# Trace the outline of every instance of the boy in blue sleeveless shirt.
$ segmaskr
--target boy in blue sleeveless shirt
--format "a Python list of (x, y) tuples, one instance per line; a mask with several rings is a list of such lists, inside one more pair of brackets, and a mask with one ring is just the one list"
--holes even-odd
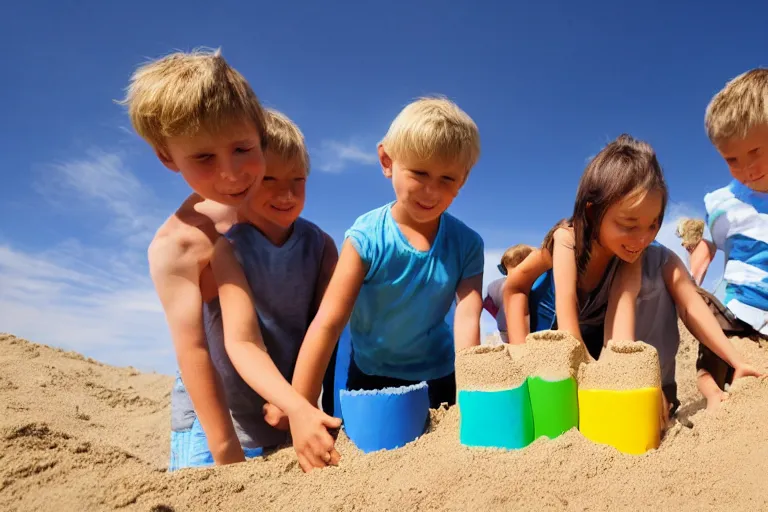
[[(132, 126), (141, 137), (149, 143), (163, 165), (178, 175), (194, 191), (158, 230), (148, 249), (150, 273), (167, 320), (183, 383), (174, 393), (181, 391), (188, 408), (178, 408), (173, 420), (173, 428), (182, 438), (191, 433), (202, 434), (202, 443), (184, 443), (171, 464), (190, 459), (193, 447), (202, 447), (209, 462), (228, 464), (245, 460), (242, 423), (229, 410), (225, 389), (204, 329), (203, 303), (209, 301), (215, 288), (209, 263), (213, 263), (214, 244), (221, 240), (211, 219), (197, 210), (206, 200), (233, 207), (240, 206), (248, 193), (260, 187), (265, 170), (264, 150), (268, 141), (264, 112), (250, 85), (217, 51), (178, 52), (140, 66), (132, 76), (125, 100)], [(248, 382), (260, 395), (284, 409), (301, 429), (297, 435), (319, 437), (334, 446), (326, 427), (339, 425), (339, 421), (322, 413), (295, 391), (264, 349), (260, 331), (257, 324), (237, 339), (252, 342), (247, 348), (250, 365), (260, 368), (258, 378)], [(224, 278), (230, 270), (239, 270), (236, 260), (227, 267), (226, 258), (220, 258), (216, 267)], [(235, 288), (224, 282), (225, 295)]]
[[(134, 129), (152, 146), (161, 162), (182, 177), (194, 192), (159, 229), (148, 250), (151, 275), (167, 317), (181, 372), (172, 392), (171, 468), (240, 462), (262, 449), (285, 441), (286, 434), (273, 427), (265, 417), (264, 398), (287, 410), (295, 436), (325, 439), (330, 447), (334, 443), (327, 430), (341, 423), (319, 411), (289, 385), (299, 345), (321, 295), (336, 260), (336, 251), (323, 232), (308, 223), (293, 225), (303, 205), (303, 183), (308, 165), (300, 165), (286, 177), (274, 175), (296, 159), (281, 162), (280, 127), (294, 128), (297, 154), (306, 155), (301, 134), (289, 121), (276, 114), (266, 115), (246, 80), (224, 60), (218, 51), (173, 54), (140, 67), (134, 74), (125, 100)], [(263, 339), (258, 322), (248, 322), (239, 310), (237, 278), (245, 279), (227, 240), (219, 237), (214, 224), (204, 211), (207, 204), (235, 211), (247, 196), (262, 202), (243, 211), (244, 217), (264, 229), (264, 238), (290, 251), (290, 238), (301, 239), (301, 258), (280, 264), (302, 268), (307, 282), (296, 286), (290, 302), (276, 293), (276, 302), (287, 306), (275, 314), (264, 314)], [(257, 257), (268, 245), (238, 225), (231, 236), (241, 258), (250, 266), (248, 277), (262, 280), (272, 260)], [(221, 313), (215, 300), (217, 288), (227, 317), (240, 329), (229, 327), (226, 339), (221, 328)], [(266, 161), (272, 168), (265, 177), (265, 149), (270, 136), (274, 138)], [(241, 378), (235, 368), (247, 367), (249, 372)]]
[[(288, 418), (275, 405), (267, 403), (258, 391), (264, 369), (256, 362), (254, 350), (265, 349), (282, 376), (281, 382), (272, 385), (286, 385), (291, 380), (298, 352), (309, 324), (316, 311), (338, 257), (334, 241), (317, 226), (299, 216), (304, 207), (306, 178), (309, 171), (309, 159), (301, 132), (290, 119), (275, 110), (265, 110), (268, 145), (265, 155), (266, 169), (261, 186), (250, 191), (244, 204), (237, 210), (211, 202), (203, 202), (197, 210), (215, 220), (217, 230), (225, 232), (226, 241), (217, 242), (212, 261), (213, 281), (202, 280), (203, 296), (207, 298), (203, 310), (206, 336), (211, 356), (222, 383), (236, 433), (247, 458), (261, 454), (263, 449), (280, 445), (288, 441), (287, 430), (291, 427), (296, 438), (301, 439), (301, 433), (316, 428), (326, 435), (325, 425), (310, 425), (306, 421), (289, 425)], [(178, 379), (172, 397), (172, 468), (209, 465), (213, 462), (205, 436), (195, 419), (194, 409)], [(312, 463), (304, 454), (298, 454), (302, 468), (308, 470)], [(229, 300), (217, 287), (229, 286)], [(260, 336), (264, 343), (253, 342)]]
[[(396, 200), (359, 217), (346, 234), (339, 261), (319, 310), (308, 331), (298, 359), (293, 384), (313, 404), (319, 395), (323, 374), (342, 330), (349, 320), (353, 355), (349, 370), (347, 389), (376, 389), (428, 381), (431, 407), (438, 407), (441, 402), (454, 403), (456, 391), (454, 370), (455, 350), (480, 344), (480, 316), (482, 308), (483, 242), (478, 234), (446, 211), (464, 184), (479, 156), (480, 146), (477, 127), (469, 116), (446, 98), (423, 98), (408, 105), (396, 118), (377, 149), (384, 175), (393, 182)], [(456, 304), (453, 334), (444, 319), (455, 300)]]

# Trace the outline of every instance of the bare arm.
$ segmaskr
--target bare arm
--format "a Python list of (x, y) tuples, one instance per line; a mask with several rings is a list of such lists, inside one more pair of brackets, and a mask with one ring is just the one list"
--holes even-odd
[(569, 229), (560, 228), (554, 234), (553, 267), (553, 275), (555, 287), (555, 305), (558, 329), (566, 331), (583, 342), (580, 332), (578, 298), (577, 288), (578, 276), (574, 246), (574, 239), (573, 234)]
[(714, 244), (706, 240), (701, 240), (693, 251), (690, 256), (690, 261), (691, 273), (696, 284), (700, 287), (705, 276), (709, 266), (714, 258), (716, 252), (716, 248)]
[(366, 270), (363, 262), (353, 245), (348, 239), (343, 244), (339, 260), (317, 313), (310, 325), (299, 353), (292, 385), (311, 403), (317, 403), (321, 390), (324, 373), (334, 349), (344, 327), (348, 321), (365, 276)]
[(454, 318), (454, 334), (455, 348), (457, 352), (461, 349), (481, 344), (480, 343), (480, 316), (482, 312), (482, 294), (481, 296), (483, 274), (478, 275), (461, 280), (456, 290), (457, 302)]
[(273, 403), (289, 414), (304, 406), (307, 401), (292, 389), (290, 384), (279, 371), (268, 354), (261, 334), (258, 320), (249, 286), (243, 271), (233, 252), (230, 244), (223, 236), (216, 243), (211, 265), (218, 287), (218, 293), (221, 306), (225, 348), (236, 370), (248, 385), (268, 402)]
[(209, 449), (216, 464), (225, 464), (243, 461), (244, 455), (234, 429), (221, 382), (209, 354), (202, 321), (202, 298), (200, 290), (198, 259), (192, 251), (172, 238), (167, 237), (154, 240), (149, 249), (149, 260), (150, 272), (167, 319), (183, 381), (208, 442)]
[(316, 467), (323, 467), (326, 463), (338, 461), (338, 456), (330, 456), (335, 442), (326, 429), (340, 427), (340, 420), (330, 417), (315, 408), (300, 394), (295, 390), (280, 372), (268, 354), (262, 338), (251, 292), (243, 271), (228, 241), (222, 237), (216, 243), (211, 265), (217, 282), (223, 322), (225, 349), (236, 370), (247, 384), (268, 402), (274, 404), (287, 414), (299, 462), (304, 472)]
[(664, 264), (663, 275), (666, 286), (676, 303), (678, 314), (686, 326), (695, 337), (722, 359), (736, 370), (737, 377), (747, 375), (757, 375), (757, 373), (747, 365), (724, 334), (717, 321), (698, 292), (682, 261), (674, 254), (670, 254), (668, 261)]
[(325, 242), (320, 271), (316, 288), (313, 308), (315, 313), (318, 311), (324, 295), (339, 259), (338, 251), (335, 243), (329, 235), (324, 234)]
[(552, 261), (549, 251), (542, 249), (538, 249), (529, 254), (526, 259), (511, 271), (505, 281), (503, 289), (503, 305), (506, 317), (509, 339), (511, 344), (523, 344), (530, 329), (528, 319), (528, 297), (532, 287), (538, 277), (548, 270), (552, 268)]
[[(325, 243), (320, 263), (320, 270), (315, 288), (312, 309), (310, 313), (309, 320), (311, 322), (316, 314), (329, 283), (331, 277), (338, 261), (338, 252), (334, 241), (324, 232)], [(289, 427), (288, 417), (285, 412), (275, 405), (271, 403), (267, 403), (264, 407), (265, 420), (272, 426), (281, 430), (287, 430)]]
[(604, 346), (610, 340), (635, 340), (636, 310), (636, 305), (642, 282), (642, 257), (635, 262), (631, 264), (622, 263), (619, 269), (617, 275), (612, 284), (609, 296), (605, 325)]

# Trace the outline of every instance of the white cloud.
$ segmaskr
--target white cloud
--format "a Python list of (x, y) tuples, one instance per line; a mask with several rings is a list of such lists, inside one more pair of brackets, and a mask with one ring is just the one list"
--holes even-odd
[(144, 370), (154, 370), (170, 373), (174, 367), (173, 350), (163, 312), (148, 274), (146, 249), (151, 236), (162, 220), (153, 195), (127, 167), (120, 155), (93, 150), (84, 158), (58, 164), (46, 169), (46, 179), (38, 184), (38, 190), (55, 205), (76, 208), (103, 219), (108, 233), (121, 236), (88, 243), (74, 237), (38, 251), (29, 251), (7, 243), (0, 246), (0, 329), (37, 342), (73, 350), (112, 364), (131, 365)]
[[(367, 166), (377, 165), (378, 161), (378, 156), (374, 150), (369, 151), (363, 148), (362, 144), (350, 141), (346, 143), (332, 140), (326, 140), (321, 143), (321, 147), (312, 154), (313, 160), (317, 161), (316, 167), (322, 171), (332, 173), (339, 173), (351, 165), (357, 164)], [(372, 144), (371, 148), (376, 148)]]
[[(147, 273), (140, 268), (127, 272), (117, 269), (107, 261), (103, 266), (77, 268), (57, 262), (56, 249), (47, 251), (47, 255), (22, 252), (3, 245), (0, 250), (0, 322), (3, 330), (38, 342), (77, 351), (112, 364), (131, 365), (147, 370), (171, 371), (173, 358), (171, 344), (163, 313)], [(109, 279), (114, 272), (119, 272), (119, 279)], [(126, 352), (134, 353), (136, 357), (126, 358)], [(155, 354), (151, 357), (142, 357), (143, 352)], [(165, 354), (162, 358), (157, 357), (157, 353)]]
[(52, 165), (46, 172), (45, 180), (40, 181), (37, 188), (55, 205), (69, 208), (73, 205), (98, 208), (102, 215), (107, 214), (110, 230), (135, 246), (146, 246), (163, 219), (156, 206), (157, 201), (152, 190), (143, 185), (138, 179), (126, 166), (120, 154), (107, 152), (97, 149), (92, 149), (87, 152), (86, 157)]

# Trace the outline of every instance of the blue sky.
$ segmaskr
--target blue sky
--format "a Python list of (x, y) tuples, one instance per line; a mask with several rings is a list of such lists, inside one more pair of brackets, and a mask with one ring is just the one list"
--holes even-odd
[[(481, 130), (482, 158), (450, 210), (485, 237), (487, 282), (498, 276), (494, 268), (504, 247), (519, 242), (538, 244), (549, 226), (570, 213), (578, 180), (588, 158), (622, 131), (647, 140), (656, 148), (668, 180), (672, 202), (659, 240), (678, 248), (673, 222), (682, 215), (703, 215), (703, 194), (728, 183), (729, 173), (703, 133), (703, 114), (709, 98), (730, 78), (752, 67), (768, 64), (768, 2), (615, 2), (503, 2), (481, 4), (424, 0), (420, 2), (144, 2), (15, 3), (5, 9), (6, 24), (0, 38), (6, 51), (0, 90), (3, 102), (0, 174), (0, 330), (81, 352), (108, 362), (173, 372), (174, 358), (164, 319), (147, 274), (146, 247), (155, 229), (189, 192), (180, 178), (164, 169), (144, 142), (133, 134), (123, 108), (115, 104), (136, 65), (177, 49), (220, 46), (228, 60), (246, 76), (265, 105), (281, 109), (299, 124), (306, 136), (314, 164), (304, 216), (324, 227), (338, 242), (357, 216), (394, 198), (392, 189), (375, 164), (375, 145), (399, 110), (420, 94), (447, 94), (474, 118)], [(708, 283), (722, 268), (722, 257), (717, 258)], [(485, 331), (494, 324), (484, 317)]]

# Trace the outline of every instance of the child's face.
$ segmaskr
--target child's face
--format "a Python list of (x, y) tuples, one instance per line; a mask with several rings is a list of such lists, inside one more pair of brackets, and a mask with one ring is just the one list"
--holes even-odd
[(658, 220), (661, 214), (663, 198), (660, 191), (650, 191), (631, 194), (607, 208), (600, 227), (599, 243), (622, 260), (629, 263), (636, 261), (642, 253), (654, 240), (660, 228)]
[(725, 160), (733, 177), (750, 189), (760, 192), (768, 192), (768, 124), (752, 128), (744, 139), (735, 138), (719, 142), (716, 146), (719, 152)]
[(271, 227), (286, 229), (291, 227), (303, 210), (305, 203), (306, 172), (301, 166), (284, 160), (268, 150), (266, 150), (266, 170), (260, 187), (255, 187), (248, 196), (247, 202), (248, 216), (254, 220), (256, 224), (267, 223), (271, 226), (258, 226), (263, 229)]
[(445, 164), (438, 162), (420, 162), (405, 160), (392, 160), (381, 147), (379, 153), (384, 175), (391, 178), (397, 201), (413, 220), (418, 223), (428, 223), (438, 219), (443, 212), (448, 208), (458, 193), (466, 178), (467, 170), (460, 164)]
[(179, 172), (192, 189), (203, 198), (231, 206), (237, 206), (242, 202), (251, 186), (260, 182), (265, 170), (265, 161), (261, 146), (261, 139), (257, 129), (252, 123), (235, 123), (228, 129), (215, 133), (203, 131), (191, 136), (176, 136), (167, 138), (164, 149), (157, 149), (158, 156), (164, 165), (175, 172)]

